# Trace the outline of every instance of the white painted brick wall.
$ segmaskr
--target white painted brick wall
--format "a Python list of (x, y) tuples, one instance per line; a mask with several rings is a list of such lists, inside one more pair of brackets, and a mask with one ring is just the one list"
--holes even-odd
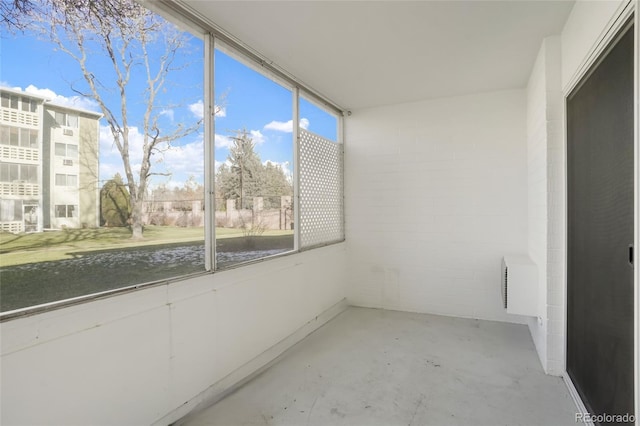
[(564, 230), (563, 223), (564, 177), (564, 164), (562, 142), (562, 109), (560, 39), (557, 35), (545, 39), (542, 44), (527, 86), (527, 98), (528, 196), (529, 206), (528, 217), (529, 229), (528, 242), (529, 254), (538, 266), (539, 276), (539, 299), (540, 321), (536, 318), (529, 319), (529, 327), (543, 367), (549, 374), (562, 374), (562, 368), (558, 369), (563, 359), (563, 348), (562, 344), (564, 337), (564, 315), (562, 310), (558, 315), (556, 308), (564, 306), (563, 293), (564, 283), (563, 276)]
[(564, 143), (564, 129), (563, 124), (564, 114), (561, 75), (561, 44), (559, 35), (545, 39), (546, 55), (546, 73), (547, 83), (546, 87), (547, 149), (547, 212), (549, 225), (547, 231), (547, 292), (546, 296), (547, 310), (547, 353), (546, 370), (548, 374), (562, 375), (564, 371), (564, 359), (565, 321), (564, 312), (565, 302), (564, 298), (565, 288), (565, 236), (566, 232), (565, 217), (566, 210), (565, 201), (565, 185), (566, 165)]
[(349, 262), (348, 300), (355, 305), (518, 322), (523, 319), (505, 314), (501, 305), (500, 288), (500, 265), (503, 254), (527, 251), (527, 163), (525, 91), (513, 90), (434, 100), (355, 111), (346, 121), (345, 167), (346, 227)]
[(536, 318), (529, 318), (529, 328), (543, 367), (546, 371), (547, 351), (547, 325), (546, 304), (547, 282), (546, 274), (547, 254), (547, 144), (547, 92), (546, 64), (547, 54), (546, 43), (543, 42), (531, 73), (527, 87), (527, 157), (528, 179), (528, 253), (538, 268), (538, 306), (541, 322)]

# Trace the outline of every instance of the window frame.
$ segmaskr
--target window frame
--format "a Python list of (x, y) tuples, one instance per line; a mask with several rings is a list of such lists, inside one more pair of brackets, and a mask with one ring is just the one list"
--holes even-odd
[[(73, 204), (55, 204), (54, 207), (54, 217), (57, 219), (61, 219), (78, 218), (78, 206)], [(58, 212), (59, 212), (60, 208), (64, 208), (65, 216), (60, 216)], [(71, 214), (68, 212), (72, 212)]]
[[(55, 142), (54, 145), (54, 156), (70, 158), (77, 159), (79, 154), (79, 147), (77, 144), (73, 144), (62, 142)], [(75, 154), (74, 156), (70, 155), (69, 154), (69, 147), (74, 147), (75, 149)], [(58, 148), (62, 146), (64, 146), (64, 154), (62, 154), (58, 153)]]
[[(71, 188), (77, 188), (78, 186), (78, 175), (76, 174), (59, 173), (55, 173), (54, 180), (54, 186), (60, 187)], [(62, 184), (58, 183), (59, 181), (59, 177), (64, 177), (64, 182), (66, 183)], [(72, 185), (69, 184), (69, 180), (70, 178), (75, 179), (75, 183)]]
[[(0, 312), (0, 322), (15, 318), (92, 301), (97, 299), (170, 283), (182, 281), (204, 275), (212, 275), (268, 260), (302, 253), (299, 245), (301, 228), (296, 224), (294, 234), (294, 248), (286, 252), (234, 264), (222, 269), (216, 269), (215, 196), (215, 134), (214, 109), (216, 92), (214, 87), (215, 49), (221, 47), (223, 52), (230, 53), (233, 57), (257, 72), (290, 90), (292, 94), (293, 146), (293, 190), (294, 214), (296, 218), (300, 218), (299, 201), (299, 125), (300, 117), (299, 111), (300, 97), (304, 98), (337, 118), (337, 143), (344, 145), (344, 117), (351, 114), (302, 83), (293, 75), (288, 73), (273, 62), (245, 45), (209, 21), (204, 21), (181, 4), (170, 2), (155, 2), (144, 4), (152, 11), (159, 14), (193, 36), (203, 40), (203, 62), (204, 70), (203, 99), (205, 110), (203, 126), (204, 134), (204, 187), (205, 191), (204, 216), (205, 265), (204, 271), (148, 282), (144, 282), (76, 297), (18, 309), (14, 311)], [(68, 112), (54, 110), (54, 122), (64, 127), (69, 127)], [(64, 115), (64, 123), (60, 123), (55, 116), (59, 113)], [(74, 128), (79, 128), (80, 115), (76, 113), (77, 119)], [(329, 245), (342, 243), (345, 239), (329, 243)], [(73, 205), (75, 213), (79, 213), (77, 206)], [(67, 218), (69, 205), (65, 205)], [(344, 176), (344, 160), (341, 172)], [(344, 223), (344, 203), (342, 218)], [(8, 103), (13, 99), (10, 94)]]
[[(66, 127), (74, 129), (79, 129), (79, 114), (71, 113), (70, 112), (54, 110), (54, 120), (58, 125), (62, 127)], [(75, 122), (72, 126), (70, 123), (70, 117), (75, 117)], [(61, 119), (59, 120), (58, 116), (61, 116)]]
[[(9, 183), (15, 183), (19, 182), (28, 183), (38, 183), (38, 165), (34, 164), (30, 164), (9, 162), (0, 162), (0, 182)], [(15, 179), (11, 179), (12, 175), (14, 175)], [(3, 174), (7, 178), (3, 179)]]

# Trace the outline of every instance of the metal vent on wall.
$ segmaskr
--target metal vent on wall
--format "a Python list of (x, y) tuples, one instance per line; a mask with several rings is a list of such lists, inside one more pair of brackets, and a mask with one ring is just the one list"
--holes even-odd
[(300, 248), (308, 248), (338, 242), (344, 240), (343, 199), (343, 148), (342, 144), (337, 143), (305, 130), (301, 128), (299, 141), (300, 163), (299, 172)]
[(73, 164), (73, 160), (69, 159), (64, 159), (63, 161), (63, 165), (68, 166), (72, 166)]
[(73, 136), (73, 130), (71, 129), (63, 129), (63, 134), (67, 136)]
[(508, 282), (508, 267), (506, 266), (504, 258), (503, 259), (502, 265), (503, 273), (502, 287), (503, 307), (505, 309), (507, 309), (508, 305), (508, 288), (507, 290)]
[(505, 256), (502, 260), (502, 301), (507, 313), (514, 314), (532, 316), (538, 316), (538, 289), (537, 266), (528, 256)]

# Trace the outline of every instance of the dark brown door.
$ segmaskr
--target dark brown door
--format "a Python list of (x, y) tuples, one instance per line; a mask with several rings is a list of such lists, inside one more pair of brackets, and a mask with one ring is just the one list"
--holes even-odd
[(567, 99), (568, 233), (567, 336), (567, 371), (587, 408), (593, 414), (634, 414), (634, 314), (633, 267), (630, 256), (634, 228), (633, 205), (634, 177), (633, 158), (634, 118), (634, 50), (633, 27), (627, 27), (608, 49)]

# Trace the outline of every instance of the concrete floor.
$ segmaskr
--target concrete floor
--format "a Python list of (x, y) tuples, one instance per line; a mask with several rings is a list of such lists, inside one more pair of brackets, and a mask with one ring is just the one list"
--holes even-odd
[(278, 363), (250, 382), (216, 404), (180, 421), (181, 425), (422, 425), (574, 425), (575, 406), (562, 380), (543, 373), (527, 326), (485, 321), (359, 308), (350, 308), (285, 353)]

